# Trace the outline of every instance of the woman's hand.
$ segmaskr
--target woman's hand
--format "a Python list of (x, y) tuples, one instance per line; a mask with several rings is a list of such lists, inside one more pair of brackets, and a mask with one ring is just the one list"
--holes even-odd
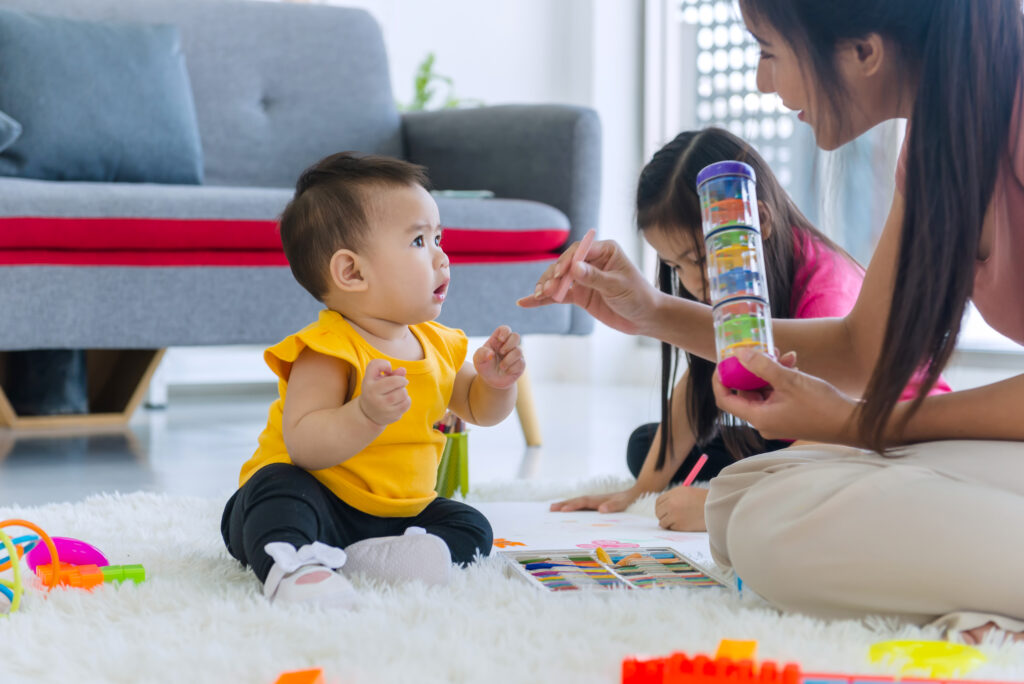
[(660, 495), (656, 501), (655, 510), (661, 528), (677, 531), (701, 532), (707, 530), (704, 515), (704, 507), (708, 494), (708, 489), (692, 487), (677, 486)]
[(628, 334), (642, 334), (647, 322), (654, 317), (657, 300), (662, 294), (647, 281), (615, 241), (601, 241), (593, 244), (584, 261), (573, 264), (573, 256), (580, 243), (575, 243), (561, 255), (557, 261), (546, 269), (539, 279), (534, 293), (517, 301), (517, 305), (527, 309), (556, 303), (554, 296), (566, 276), (574, 281), (563, 302), (577, 305), (608, 326)]
[(796, 368), (796, 356), (791, 351), (776, 360), (762, 353), (742, 349), (736, 356), (743, 366), (769, 383), (769, 387), (755, 391), (737, 391), (724, 388), (717, 372), (713, 375), (713, 388), (717, 403), (722, 410), (748, 422), (766, 439), (796, 439), (857, 446), (857, 439), (853, 418), (859, 403), (824, 380), (802, 372)]
[(632, 488), (624, 491), (604, 494), (582, 496), (563, 501), (552, 503), (549, 509), (554, 512), (570, 512), (582, 510), (594, 510), (604, 513), (615, 513), (623, 511), (640, 497), (645, 492)]

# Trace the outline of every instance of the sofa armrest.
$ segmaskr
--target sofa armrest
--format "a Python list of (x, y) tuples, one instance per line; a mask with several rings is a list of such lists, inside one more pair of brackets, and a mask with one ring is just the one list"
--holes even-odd
[(407, 113), (402, 117), (407, 160), (426, 166), (434, 187), (440, 189), (484, 189), (493, 191), (498, 197), (539, 201), (557, 208), (569, 218), (571, 229), (570, 240), (579, 240), (588, 229), (597, 227), (600, 191), (601, 147), (600, 123), (596, 112), (587, 108), (563, 105), (506, 105), (479, 108)]

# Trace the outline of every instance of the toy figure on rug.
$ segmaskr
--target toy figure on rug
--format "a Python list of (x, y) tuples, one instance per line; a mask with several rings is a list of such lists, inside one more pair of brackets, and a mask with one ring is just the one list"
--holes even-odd
[(433, 427), (448, 409), (471, 424), (494, 425), (515, 408), (516, 382), (526, 368), (518, 334), (501, 325), (466, 364), (468, 340), (463, 332), (435, 323), (450, 286), (449, 260), (442, 249), (438, 208), (428, 191), (424, 168), (397, 159), (338, 153), (319, 162), (303, 173), (279, 223), (283, 246), (295, 279), (326, 306), (317, 321), (266, 350), (265, 359), (279, 379), (280, 398), (273, 403), (256, 452), (242, 467), (239, 490), (227, 501), (221, 531), (231, 555), (254, 569), (270, 601), (310, 601), (324, 604), (353, 605), (357, 596), (344, 573), (359, 572), (388, 581), (418, 579), (431, 584), (447, 583), (453, 562), (464, 565), (492, 548), (492, 529), (483, 515), (468, 505), (436, 496), (434, 489), (445, 436)]

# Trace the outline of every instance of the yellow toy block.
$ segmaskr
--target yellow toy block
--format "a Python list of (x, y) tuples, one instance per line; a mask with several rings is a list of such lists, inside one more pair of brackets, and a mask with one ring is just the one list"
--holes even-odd
[(728, 658), (734, 661), (746, 660), (755, 661), (756, 653), (758, 642), (755, 640), (749, 640), (745, 641), (724, 639), (720, 641), (715, 658)]

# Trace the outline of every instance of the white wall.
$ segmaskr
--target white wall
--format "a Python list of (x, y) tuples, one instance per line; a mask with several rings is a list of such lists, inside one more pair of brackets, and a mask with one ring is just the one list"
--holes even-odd
[[(632, 199), (635, 181), (642, 164), (643, 0), (339, 0), (330, 3), (366, 8), (380, 22), (390, 61), (392, 88), (399, 103), (412, 99), (414, 73), (428, 52), (436, 53), (435, 71), (454, 79), (456, 96), (481, 100), (486, 104), (521, 103), (562, 103), (593, 107), (598, 111), (603, 127), (602, 191), (599, 237), (618, 240), (636, 258), (640, 251), (633, 220)], [(656, 360), (651, 348), (639, 349), (635, 339), (597, 325), (594, 335), (584, 338), (542, 336), (528, 339), (524, 346), (534, 381), (650, 382), (656, 376)], [(247, 382), (267, 377), (259, 349), (170, 349), (158, 378), (168, 383)]]

